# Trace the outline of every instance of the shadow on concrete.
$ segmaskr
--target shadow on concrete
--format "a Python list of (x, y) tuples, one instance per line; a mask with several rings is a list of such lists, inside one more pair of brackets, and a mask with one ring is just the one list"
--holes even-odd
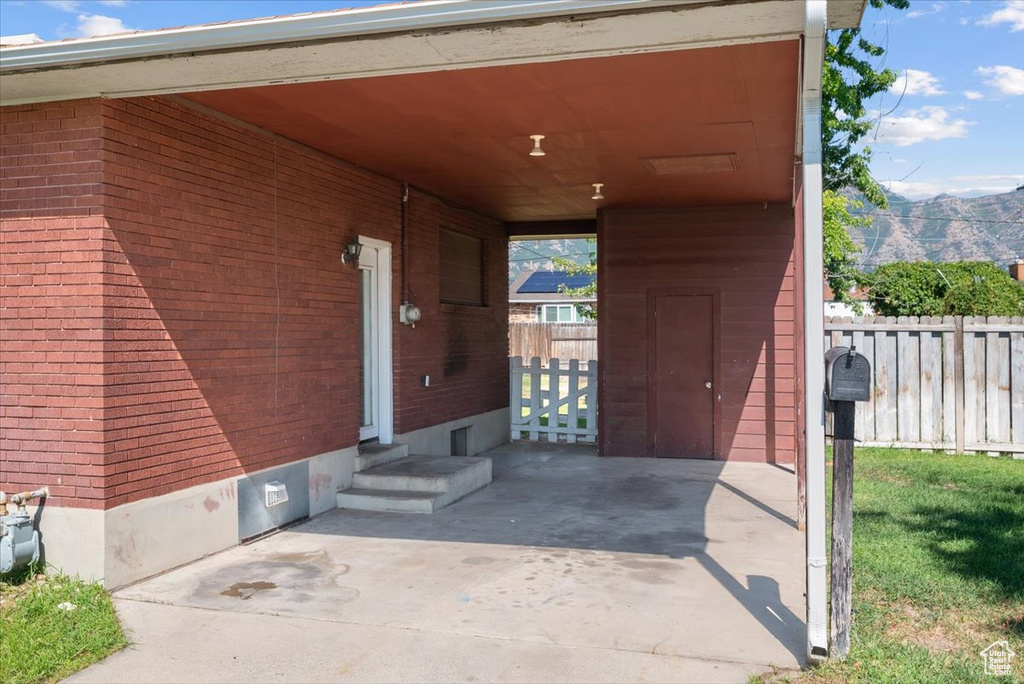
[[(761, 464), (732, 464), (715, 461), (667, 460), (597, 457), (594, 447), (519, 442), (486, 453), (493, 461), (494, 483), (433, 515), (407, 515), (338, 510), (297, 528), (297, 532), (369, 538), (561, 548), (642, 555), (673, 559), (695, 559), (703, 569), (801, 663), (804, 656), (804, 621), (782, 602), (779, 579), (770, 575), (780, 568), (790, 581), (801, 569), (799, 540), (794, 521), (763, 500), (786, 500), (793, 482), (788, 474)], [(656, 572), (659, 561), (635, 560), (647, 570)], [(679, 579), (650, 576), (646, 581), (668, 585)], [(711, 614), (700, 619), (715, 620)]]

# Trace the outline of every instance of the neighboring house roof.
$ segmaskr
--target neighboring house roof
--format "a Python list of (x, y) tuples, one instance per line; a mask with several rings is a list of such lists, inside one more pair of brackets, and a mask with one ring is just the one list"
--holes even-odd
[(564, 271), (548, 271), (535, 270), (524, 272), (509, 287), (509, 303), (580, 302), (590, 302), (596, 299), (590, 298), (572, 297), (560, 291), (561, 286), (574, 289), (589, 285), (594, 282), (595, 277), (587, 275), (571, 275)]
[(5, 46), (28, 45), (37, 44), (45, 42), (37, 33), (27, 33), (25, 34), (19, 34), (3, 36), (0, 36), (0, 46)]

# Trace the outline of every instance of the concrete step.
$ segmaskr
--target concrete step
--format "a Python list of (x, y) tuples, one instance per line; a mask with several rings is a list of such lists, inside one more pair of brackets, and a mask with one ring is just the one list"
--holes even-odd
[(369, 511), (414, 513), (432, 513), (443, 505), (438, 502), (445, 497), (445, 493), (427, 492), (406, 492), (387, 490), (355, 488), (339, 491), (337, 495), (337, 507), (347, 509)]
[(476, 457), (456, 457), (410, 456), (410, 457), (353, 474), (353, 486), (357, 488), (439, 492), (460, 491), (467, 493), (487, 484), (491, 481), (491, 459)]
[(453, 457), (412, 456), (371, 468), (353, 474), (353, 488), (338, 492), (338, 507), (361, 510), (417, 512), (433, 512), (489, 484), (492, 476), (490, 459), (477, 457)]
[(373, 443), (360, 446), (354, 470), (358, 472), (405, 458), (409, 455), (408, 445), (404, 443), (396, 443), (385, 445)]

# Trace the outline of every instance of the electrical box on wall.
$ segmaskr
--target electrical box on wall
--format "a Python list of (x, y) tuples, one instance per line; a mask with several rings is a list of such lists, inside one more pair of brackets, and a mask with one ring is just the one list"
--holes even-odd
[(419, 307), (413, 304), (407, 302), (400, 305), (399, 313), (400, 317), (400, 321), (402, 324), (409, 325), (414, 328), (416, 324), (420, 320), (422, 313)]

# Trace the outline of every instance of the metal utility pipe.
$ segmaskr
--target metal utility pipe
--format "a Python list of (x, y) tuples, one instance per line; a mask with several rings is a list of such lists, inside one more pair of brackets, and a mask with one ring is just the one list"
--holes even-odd
[(823, 339), (824, 335), (823, 290), (823, 213), (821, 84), (826, 40), (827, 0), (806, 0), (803, 52), (802, 124), (803, 146), (803, 202), (804, 376), (806, 498), (806, 547), (807, 657), (809, 662), (819, 662), (828, 655), (827, 602), (825, 428)]
[(19, 506), (19, 508), (23, 508), (28, 501), (38, 498), (44, 498), (48, 496), (48, 488), (44, 487), (36, 490), (12, 494), (9, 498), (10, 502)]
[(408, 265), (409, 254), (408, 237), (408, 231), (410, 187), (408, 183), (403, 183), (402, 188), (401, 211), (401, 241), (402, 251), (401, 270), (402, 291), (401, 304), (409, 304)]

